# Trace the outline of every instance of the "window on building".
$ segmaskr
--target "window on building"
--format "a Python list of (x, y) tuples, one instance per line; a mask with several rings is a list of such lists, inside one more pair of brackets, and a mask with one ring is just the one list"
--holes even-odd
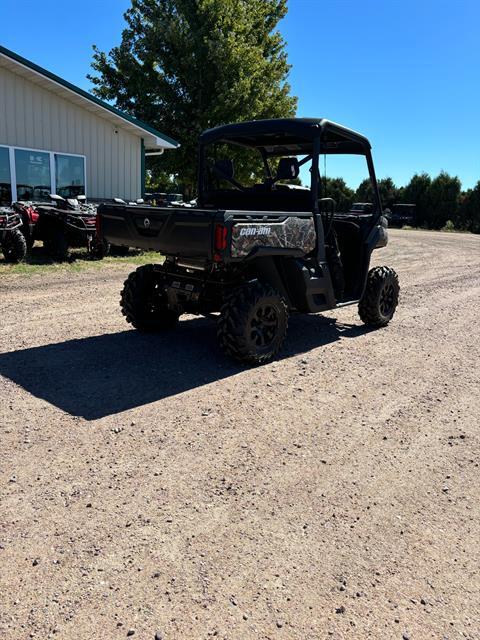
[(56, 193), (65, 198), (74, 198), (85, 193), (85, 173), (84, 158), (77, 156), (59, 154), (55, 154)]
[(15, 149), (15, 160), (17, 199), (22, 200), (48, 201), (51, 190), (50, 157), (49, 153), (27, 150)]
[(10, 168), (9, 149), (6, 147), (0, 147), (0, 206), (10, 205), (12, 200), (11, 179)]

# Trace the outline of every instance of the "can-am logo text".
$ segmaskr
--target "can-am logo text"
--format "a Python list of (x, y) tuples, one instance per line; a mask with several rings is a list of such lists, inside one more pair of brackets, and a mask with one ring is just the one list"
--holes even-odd
[(271, 227), (267, 226), (263, 226), (259, 227), (245, 227), (240, 230), (240, 236), (252, 236), (265, 235), (269, 235), (271, 231)]

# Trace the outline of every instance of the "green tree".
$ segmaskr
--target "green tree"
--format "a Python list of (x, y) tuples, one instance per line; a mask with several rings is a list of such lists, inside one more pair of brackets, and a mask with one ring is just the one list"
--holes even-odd
[(474, 233), (480, 233), (480, 181), (478, 181), (473, 189), (470, 189), (462, 194), (458, 213), (457, 226), (462, 229), (470, 231)]
[(158, 173), (155, 176), (151, 169), (147, 169), (146, 174), (145, 187), (147, 192), (179, 193), (182, 189), (182, 187), (178, 182), (175, 176), (169, 175), (164, 172)]
[(380, 196), (383, 208), (389, 208), (391, 209), (393, 205), (399, 201), (399, 191), (396, 186), (391, 177), (389, 177), (379, 180), (378, 184)]
[(432, 182), (430, 176), (426, 173), (422, 173), (420, 174), (415, 174), (404, 188), (402, 192), (401, 202), (407, 204), (416, 204), (416, 209), (417, 225), (422, 226), (426, 224), (427, 219), (429, 216), (429, 201), (428, 196), (430, 187)]
[(434, 229), (440, 229), (444, 227), (448, 220), (456, 221), (458, 212), (459, 202), (461, 191), (461, 183), (458, 177), (451, 176), (443, 170), (437, 177), (432, 180), (427, 192), (426, 222), (428, 227)]
[(330, 197), (334, 199), (336, 203), (336, 211), (346, 212), (349, 211), (354, 201), (355, 193), (352, 189), (348, 187), (343, 178), (333, 178), (327, 177), (326, 180), (322, 177), (321, 184), (321, 197)]
[(355, 193), (355, 202), (368, 202), (373, 203), (374, 199), (373, 194), (373, 189), (371, 183), (370, 178), (365, 178), (360, 184), (357, 189)]
[(298, 100), (291, 95), (287, 80), (289, 69), (284, 40), (276, 27), (287, 11), (286, 0), (132, 0), (132, 5), (124, 15), (126, 22), (120, 44), (106, 54), (95, 47), (92, 66), (96, 73), (90, 77), (96, 95), (113, 103), (119, 108), (166, 132), (181, 143), (181, 147), (158, 158), (149, 166), (153, 178), (162, 174), (181, 182), (188, 198), (192, 194), (196, 180), (197, 137), (202, 130), (221, 124), (242, 120), (294, 116)]
[[(398, 200), (399, 195), (398, 190), (391, 177), (387, 177), (378, 181), (379, 193), (383, 208), (391, 208)], [(374, 202), (373, 189), (371, 183), (370, 178), (367, 178), (362, 181), (357, 189), (355, 196), (357, 202)]]

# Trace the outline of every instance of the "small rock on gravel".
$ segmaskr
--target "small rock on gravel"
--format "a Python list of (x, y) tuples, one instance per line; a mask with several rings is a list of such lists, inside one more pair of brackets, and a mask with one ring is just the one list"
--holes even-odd
[(133, 636), (135, 634), (135, 630), (133, 629), (129, 629), (127, 633), (127, 636)]
[(345, 613), (345, 608), (342, 604), (340, 607), (336, 608), (335, 612), (338, 614), (342, 614)]

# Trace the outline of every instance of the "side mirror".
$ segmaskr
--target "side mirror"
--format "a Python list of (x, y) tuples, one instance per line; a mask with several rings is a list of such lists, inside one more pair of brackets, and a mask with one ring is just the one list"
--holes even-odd
[(49, 194), (49, 198), (53, 201), (59, 202), (60, 201), (64, 201), (64, 198), (57, 194), (51, 194), (53, 193)]
[(142, 198), (138, 198), (136, 201), (137, 204), (144, 204), (145, 200)]

